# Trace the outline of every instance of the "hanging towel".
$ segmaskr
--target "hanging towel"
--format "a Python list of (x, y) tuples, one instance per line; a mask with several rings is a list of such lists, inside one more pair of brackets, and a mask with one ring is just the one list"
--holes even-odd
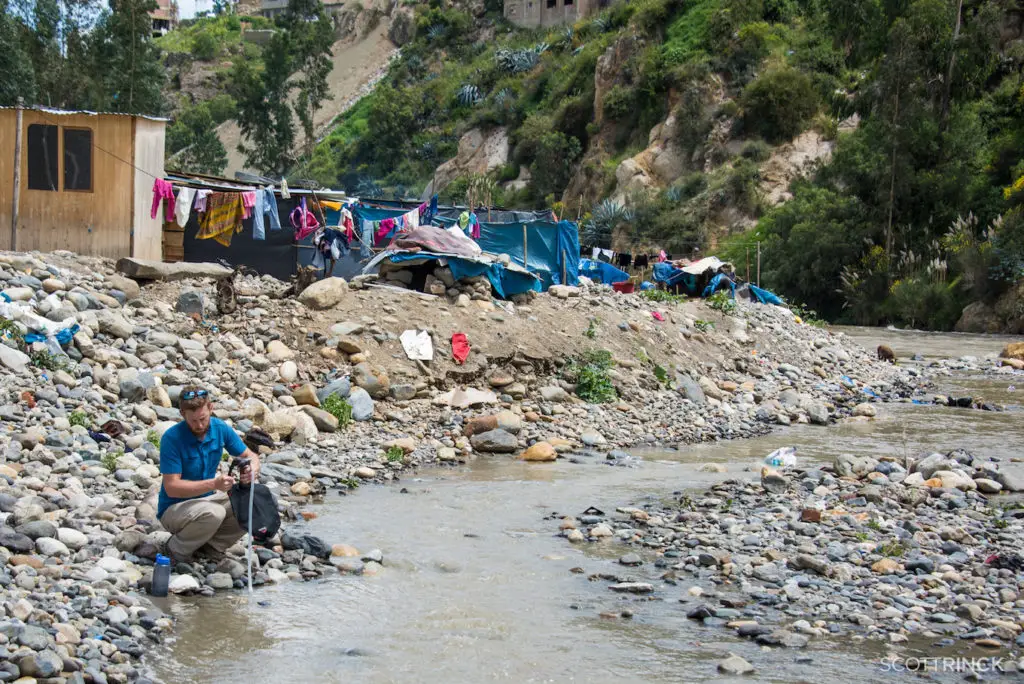
[(233, 234), (242, 230), (243, 203), (241, 193), (223, 193), (217, 192), (211, 194), (207, 200), (207, 210), (200, 224), (200, 229), (197, 235), (199, 239), (214, 239), (220, 244), (229, 248)]
[(173, 186), (168, 182), (162, 179), (157, 178), (154, 182), (153, 187), (153, 199), (151, 207), (151, 218), (157, 218), (157, 212), (162, 199), (164, 202), (164, 222), (169, 221), (174, 214), (173, 205), (174, 199)]
[(190, 213), (193, 201), (197, 192), (194, 189), (182, 187), (180, 188), (176, 199), (174, 212), (177, 225), (183, 228), (186, 226)]
[(473, 239), (480, 239), (480, 226), (479, 221), (475, 213), (471, 212), (469, 215), (470, 235)]
[(465, 363), (470, 353), (470, 347), (465, 334), (461, 333), (456, 333), (452, 335), (451, 345), (452, 343), (452, 353), (453, 357), (460, 365)]
[(193, 207), (197, 213), (204, 213), (207, 209), (207, 200), (213, 191), (205, 189), (201, 189), (196, 191), (195, 201)]
[(256, 203), (256, 197), (257, 193), (253, 191), (242, 192), (243, 212), (243, 218), (246, 219), (250, 218)]
[(286, 180), (282, 177), (281, 186), (281, 195), (283, 199), (290, 199), (291, 196), (289, 190)]

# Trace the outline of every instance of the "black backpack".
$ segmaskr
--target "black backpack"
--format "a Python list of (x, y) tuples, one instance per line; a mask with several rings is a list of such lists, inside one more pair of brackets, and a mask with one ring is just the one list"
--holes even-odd
[[(281, 521), (276, 502), (269, 488), (259, 483), (253, 485), (252, 496), (252, 534), (254, 542), (262, 544), (273, 538), (280, 528)], [(249, 529), (249, 519), (248, 515), (250, 499), (250, 488), (237, 482), (229, 492), (229, 497), (235, 517), (243, 531)]]

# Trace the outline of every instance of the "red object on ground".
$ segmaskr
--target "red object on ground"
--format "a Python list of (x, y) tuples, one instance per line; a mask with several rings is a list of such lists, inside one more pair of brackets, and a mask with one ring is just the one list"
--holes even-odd
[(660, 312), (656, 311), (652, 311), (652, 315), (656, 320), (660, 321), (664, 321), (664, 318)]
[(623, 282), (613, 283), (612, 286), (614, 291), (627, 294), (634, 292), (635, 283), (628, 281)]
[(470, 347), (465, 334), (461, 333), (454, 333), (451, 341), (453, 358), (460, 364), (464, 364), (469, 355)]

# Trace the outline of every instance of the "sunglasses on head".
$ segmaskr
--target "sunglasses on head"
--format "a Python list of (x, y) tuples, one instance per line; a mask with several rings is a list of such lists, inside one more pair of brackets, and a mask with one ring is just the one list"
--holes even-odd
[(184, 401), (188, 401), (192, 400), (196, 398), (200, 398), (208, 396), (207, 390), (202, 389), (198, 390), (192, 390), (186, 391), (181, 394), (180, 399)]

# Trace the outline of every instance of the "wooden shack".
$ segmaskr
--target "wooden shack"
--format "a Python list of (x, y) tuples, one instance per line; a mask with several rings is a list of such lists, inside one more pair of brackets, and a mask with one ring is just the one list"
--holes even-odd
[(162, 212), (150, 218), (154, 180), (164, 176), (165, 120), (136, 115), (64, 111), (41, 108), (0, 108), (0, 250), (29, 251), (68, 250), (79, 254), (117, 258), (128, 256), (152, 260), (161, 260)]

